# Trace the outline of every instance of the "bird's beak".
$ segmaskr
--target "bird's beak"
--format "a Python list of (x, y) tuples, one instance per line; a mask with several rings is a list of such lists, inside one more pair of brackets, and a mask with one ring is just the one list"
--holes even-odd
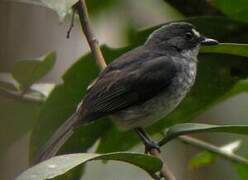
[(202, 36), (200, 38), (201, 45), (211, 46), (212, 45), (216, 45), (220, 43), (216, 40)]

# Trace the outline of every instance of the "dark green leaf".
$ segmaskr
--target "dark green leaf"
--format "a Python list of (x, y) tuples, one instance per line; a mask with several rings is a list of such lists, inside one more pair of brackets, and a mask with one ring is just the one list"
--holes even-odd
[(185, 123), (181, 124), (177, 124), (173, 126), (168, 129), (165, 135), (165, 140), (167, 140), (167, 141), (177, 137), (181, 135), (196, 133), (201, 133), (218, 132), (233, 133), (238, 134), (242, 134), (247, 135), (248, 133), (248, 125), (212, 125), (208, 124), (190, 123)]
[(248, 57), (248, 44), (243, 44), (227, 43), (222, 43), (216, 46), (203, 47), (201, 50), (201, 53), (214, 53), (227, 54), (241, 56)]
[(220, 15), (220, 13), (215, 7), (211, 5), (209, 1), (203, 0), (183, 0), (185, 1), (179, 0), (163, 0), (168, 3), (177, 9), (186, 16), (199, 16), (206, 15), (204, 16), (216, 15)]
[(13, 69), (12, 72), (13, 77), (17, 80), (21, 87), (19, 87), (23, 90), (26, 89), (32, 85), (35, 82), (39, 80), (50, 71), (53, 67), (55, 63), (55, 53), (53, 52), (47, 55), (36, 60), (27, 60), (19, 61), (15, 64)]
[(107, 10), (115, 5), (119, 3), (121, 3), (121, 1), (117, 0), (105, 0), (104, 3), (99, 3), (99, 0), (86, 0), (87, 6), (89, 10), (89, 13), (95, 15), (96, 15), (104, 11), (105, 10)]
[(236, 1), (230, 0), (212, 0), (213, 4), (218, 8), (225, 14), (232, 18), (246, 22), (248, 22), (248, 1), (246, 0), (234, 0)]
[(3, 152), (14, 142), (23, 135), (33, 128), (34, 125), (37, 119), (41, 106), (41, 104), (26, 102), (21, 101), (14, 98), (10, 98), (5, 96), (0, 95), (0, 115), (1, 119), (0, 134), (0, 154), (2, 155)]
[(17, 180), (36, 180), (51, 179), (60, 175), (64, 174), (68, 171), (76, 167), (89, 161), (96, 160), (113, 160), (125, 162), (132, 164), (139, 167), (151, 175), (153, 175), (160, 170), (162, 166), (162, 162), (158, 159), (154, 157), (142, 154), (117, 152), (118, 153), (100, 154), (92, 154), (88, 153), (72, 154), (59, 156), (52, 158), (37, 165), (27, 170), (18, 177), (17, 176)]

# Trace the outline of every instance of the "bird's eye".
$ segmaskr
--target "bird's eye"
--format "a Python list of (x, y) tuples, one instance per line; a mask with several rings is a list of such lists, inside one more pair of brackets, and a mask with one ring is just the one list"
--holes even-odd
[(193, 33), (191, 32), (187, 32), (185, 35), (186, 39), (191, 40), (193, 37)]

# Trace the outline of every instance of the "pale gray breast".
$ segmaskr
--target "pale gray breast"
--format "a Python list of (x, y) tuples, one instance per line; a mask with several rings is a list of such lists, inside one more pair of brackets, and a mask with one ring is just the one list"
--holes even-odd
[(159, 120), (175, 109), (185, 96), (191, 87), (194, 83), (195, 79), (197, 66), (195, 61), (186, 61), (190, 59), (181, 58), (179, 63), (180, 65), (180, 70), (177, 75), (173, 79), (171, 84), (166, 91), (148, 101), (143, 104), (138, 106), (134, 106), (127, 109), (119, 112), (113, 115), (114, 121), (120, 129), (132, 129), (138, 127), (144, 127), (149, 125)]

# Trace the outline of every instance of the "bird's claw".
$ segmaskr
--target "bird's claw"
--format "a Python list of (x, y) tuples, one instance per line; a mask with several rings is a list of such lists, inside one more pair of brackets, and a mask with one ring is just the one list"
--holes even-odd
[(160, 147), (157, 142), (151, 141), (150, 141), (146, 143), (145, 146), (145, 153), (147, 154), (148, 153), (153, 149), (155, 149), (159, 151), (160, 152), (161, 152), (160, 149)]

